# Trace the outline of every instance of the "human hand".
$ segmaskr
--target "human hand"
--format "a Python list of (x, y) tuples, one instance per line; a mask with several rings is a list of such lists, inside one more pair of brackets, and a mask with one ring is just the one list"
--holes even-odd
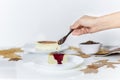
[(98, 31), (98, 30), (94, 28), (96, 27), (94, 27), (96, 23), (97, 17), (88, 16), (84, 16), (82, 17), (75, 22), (71, 27), (71, 29), (75, 29), (74, 30), (72, 33), (74, 35), (78, 35), (90, 33)]
[(74, 35), (80, 35), (90, 33), (92, 33), (104, 30), (116, 28), (120, 28), (120, 12), (116, 12), (111, 14), (110, 14), (99, 17), (85, 16), (82, 17), (75, 22), (71, 27), (71, 29), (73, 29), (75, 30), (71, 33)]

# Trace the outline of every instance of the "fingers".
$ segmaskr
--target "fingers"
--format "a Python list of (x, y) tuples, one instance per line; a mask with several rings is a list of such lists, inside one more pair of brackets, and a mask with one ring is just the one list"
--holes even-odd
[(71, 33), (74, 35), (80, 35), (84, 34), (91, 33), (98, 31), (97, 29), (99, 28), (95, 27), (94, 29), (94, 24), (95, 26), (96, 22), (97, 17), (95, 17), (84, 15), (86, 16), (83, 16), (79, 19), (72, 25), (71, 26), (70, 28), (75, 30)]
[(72, 33), (72, 34), (77, 36), (80, 35), (89, 33), (89, 29), (87, 28), (82, 28), (80, 29), (75, 29)]
[(77, 20), (74, 24), (70, 26), (71, 29), (75, 29), (79, 27), (80, 25), (79, 20)]
[(84, 15), (85, 16), (83, 16), (76, 21), (75, 21), (73, 25), (72, 24), (70, 28), (72, 29), (76, 29), (80, 27), (81, 26), (85, 26), (83, 27), (90, 26), (92, 24), (94, 19), (96, 19), (96, 17)]

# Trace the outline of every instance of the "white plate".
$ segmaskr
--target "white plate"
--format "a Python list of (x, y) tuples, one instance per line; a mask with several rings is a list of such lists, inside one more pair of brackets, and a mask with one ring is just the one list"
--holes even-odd
[(68, 55), (68, 62), (63, 64), (49, 64), (48, 61), (48, 56), (46, 55), (47, 56), (42, 56), (37, 59), (37, 58), (32, 61), (28, 61), (26, 62), (25, 60), (24, 64), (27, 66), (31, 67), (33, 70), (33, 68), (36, 69), (40, 70), (38, 69), (46, 70), (59, 71), (64, 70), (68, 70), (73, 69), (78, 67), (83, 63), (84, 59), (80, 57), (72, 55)]
[[(45, 53), (49, 54), (51, 52), (56, 52), (54, 51), (42, 51), (36, 50), (35, 45), (34, 43), (28, 43), (30, 44), (25, 44), (22, 48), (25, 52), (32, 53)], [(64, 50), (68, 48), (68, 45), (61, 45), (60, 48), (61, 49), (57, 51), (61, 51)]]

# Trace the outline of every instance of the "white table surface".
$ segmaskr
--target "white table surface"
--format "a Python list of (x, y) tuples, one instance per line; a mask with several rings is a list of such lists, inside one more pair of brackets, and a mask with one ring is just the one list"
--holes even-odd
[[(120, 80), (120, 64), (117, 64), (115, 69), (108, 68), (104, 67), (100, 68), (98, 73), (94, 74), (84, 74), (83, 72), (79, 71), (65, 71), (57, 73), (55, 72), (45, 72), (41, 70), (37, 71), (32, 70), (31, 67), (26, 68), (22, 65), (19, 65), (19, 68), (16, 68), (16, 65), (17, 67), (19, 62), (12, 62), (5, 60), (1, 60), (0, 63), (0, 80), (17, 80), (15, 79), (22, 80), (29, 80), (27, 79), (32, 80)], [(83, 63), (82, 67), (85, 67), (86, 64), (90, 64), (91, 62), (95, 62), (96, 60), (107, 59), (107, 58), (112, 61), (115, 61), (120, 59), (120, 55), (115, 55), (117, 56), (101, 57), (93, 57), (95, 56), (85, 59), (84, 65)], [(29, 58), (34, 58), (32, 53), (32, 56), (30, 53)], [(37, 56), (38, 58), (38, 53)]]
[[(101, 57), (95, 57), (93, 56), (89, 58), (85, 59), (84, 64), (83, 64), (78, 68), (80, 69), (70, 71), (66, 71), (58, 72), (52, 71), (54, 72), (50, 71), (51, 72), (47, 71), (47, 72), (41, 69), (37, 70), (38, 69), (34, 70), (31, 67), (31, 65), (25, 66), (20, 62), (22, 61), (13, 62), (15, 61), (8, 61), (4, 59), (1, 59), (0, 57), (0, 80), (115, 80), (113, 79), (118, 80), (120, 80), (120, 64), (115, 65), (118, 66), (114, 69), (104, 67), (100, 68), (98, 73), (96, 74), (85, 74), (79, 70), (82, 69), (80, 68), (86, 67), (87, 64), (91, 64), (91, 63), (96, 61), (99, 60), (108, 59), (112, 61), (119, 60), (120, 60), (120, 55), (115, 55), (117, 56)], [(23, 60), (27, 58), (32, 59), (36, 59), (38, 56), (38, 58), (42, 55), (40, 54), (27, 54), (23, 56)]]

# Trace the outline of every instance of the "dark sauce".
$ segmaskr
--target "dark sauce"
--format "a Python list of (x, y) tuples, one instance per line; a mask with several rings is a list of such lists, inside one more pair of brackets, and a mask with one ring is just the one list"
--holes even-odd
[(54, 58), (57, 62), (58, 64), (62, 64), (63, 59), (64, 55), (64, 54), (56, 52), (54, 53), (53, 54)]
[(100, 44), (97, 42), (92, 41), (89, 41), (85, 42), (80, 44)]

